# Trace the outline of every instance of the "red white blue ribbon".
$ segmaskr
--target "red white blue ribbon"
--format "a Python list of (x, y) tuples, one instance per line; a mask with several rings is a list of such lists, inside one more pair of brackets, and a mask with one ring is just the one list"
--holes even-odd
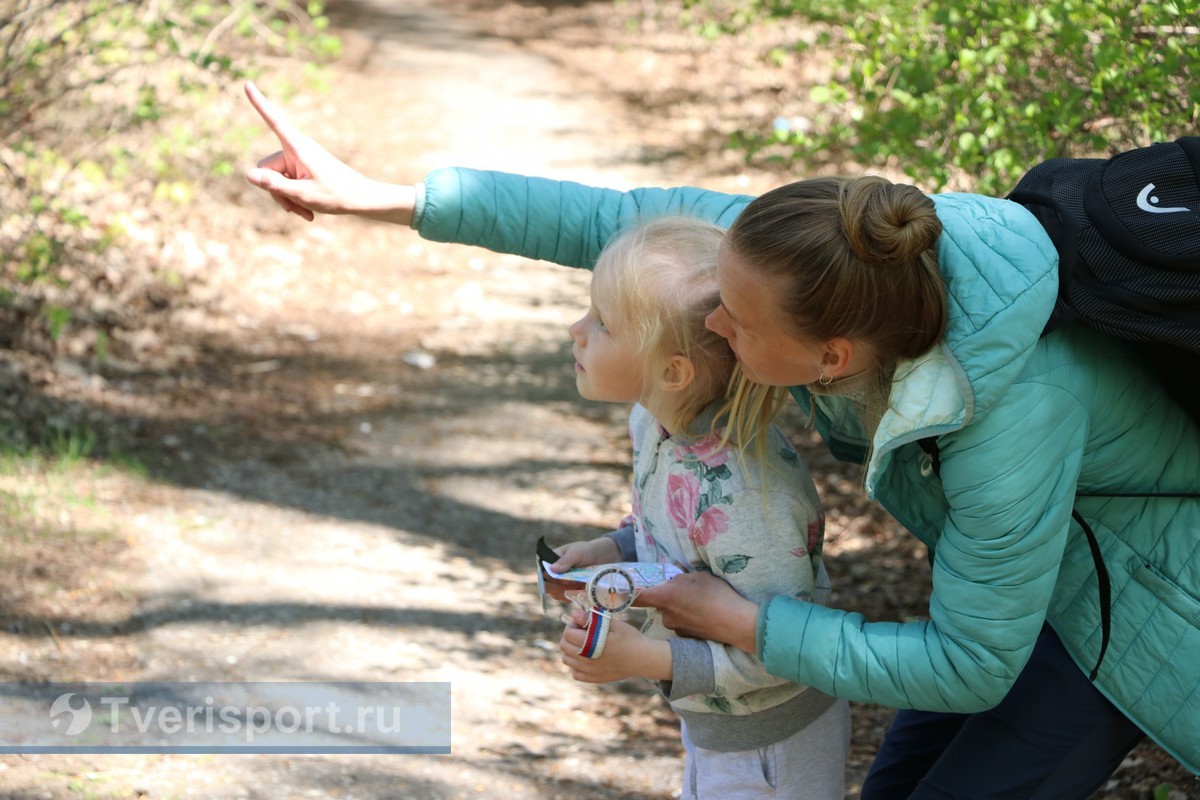
[(585, 631), (585, 639), (580, 650), (580, 655), (586, 658), (593, 659), (599, 658), (602, 654), (609, 630), (611, 626), (612, 615), (597, 607), (593, 607), (589, 612), (589, 619)]

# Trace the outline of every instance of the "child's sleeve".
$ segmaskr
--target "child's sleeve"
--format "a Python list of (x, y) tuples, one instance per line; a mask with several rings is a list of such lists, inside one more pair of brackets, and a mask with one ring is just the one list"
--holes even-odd
[(637, 562), (636, 531), (632, 517), (627, 517), (622, 523), (620, 529), (603, 535), (613, 540), (619, 551), (619, 562)]
[[(746, 489), (727, 499), (731, 502), (714, 505), (698, 522), (692, 538), (707, 540), (698, 546), (710, 569), (746, 598), (759, 603), (779, 594), (809, 601), (827, 588), (818, 584), (823, 518), (812, 496), (805, 492), (762, 492)], [(746, 693), (790, 683), (768, 673), (758, 657), (719, 642), (671, 639), (673, 675), (667, 699), (676, 700), (694, 694), (717, 696), (734, 705)]]
[(728, 227), (752, 198), (692, 188), (646, 188), (623, 191), (528, 176), (461, 168), (445, 168), (430, 173), (423, 183), (416, 226), (421, 236), (429, 240), (481, 246), (488, 249), (569, 266), (591, 268), (604, 245), (616, 233), (633, 224), (664, 214), (695, 216)]

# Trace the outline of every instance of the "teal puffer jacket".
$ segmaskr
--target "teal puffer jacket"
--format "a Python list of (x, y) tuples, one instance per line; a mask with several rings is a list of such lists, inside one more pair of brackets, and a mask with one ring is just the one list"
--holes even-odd
[[(1098, 539), (1112, 585), (1112, 639), (1095, 681), (1102, 692), (1184, 765), (1200, 773), (1200, 500), (1174, 497), (1111, 497), (1115, 494), (1196, 492), (1200, 486), (1200, 429), (1161, 392), (1126, 344), (1070, 328), (1040, 338), (1057, 288), (1056, 255), (1036, 219), (1012, 202), (952, 193), (932, 198), (944, 227), (937, 251), (949, 298), (949, 327), (943, 343), (922, 357), (898, 367), (889, 407), (868, 448), (856, 415), (845, 401), (793, 389), (836, 456), (862, 463), (868, 451), (867, 492), (931, 549), (933, 580), (929, 622), (867, 622), (863, 616), (779, 596), (762, 607), (759, 620), (759, 653), (772, 673), (851, 700), (929, 710), (969, 712), (990, 708), (1003, 697), (1024, 665), (1044, 620), (1051, 623), (1081, 668), (1089, 672), (1099, 656), (1101, 629), (1096, 570), (1085, 536), (1070, 514), (1078, 508)], [(605, 242), (619, 229), (657, 214), (691, 214), (728, 226), (751, 198), (692, 189), (642, 189), (625, 192), (497, 173), (450, 169), (427, 177), (416, 224), (424, 238), (472, 245), (589, 269)], [(917, 440), (937, 436), (942, 466), (936, 475)]]

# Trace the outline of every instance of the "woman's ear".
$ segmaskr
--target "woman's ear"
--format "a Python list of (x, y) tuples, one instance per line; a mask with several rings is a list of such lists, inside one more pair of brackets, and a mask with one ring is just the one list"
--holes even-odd
[(835, 379), (847, 373), (856, 353), (856, 344), (848, 339), (840, 337), (828, 340), (824, 343), (821, 364), (822, 373), (830, 378)]
[(662, 375), (662, 388), (668, 392), (676, 392), (685, 390), (695, 380), (695, 367), (692, 361), (685, 356), (677, 354), (669, 358)]

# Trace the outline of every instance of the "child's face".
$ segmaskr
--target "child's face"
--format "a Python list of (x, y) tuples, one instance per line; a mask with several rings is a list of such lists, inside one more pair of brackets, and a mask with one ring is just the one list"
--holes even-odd
[(608, 402), (632, 403), (640, 401), (645, 386), (643, 366), (632, 335), (615, 315), (615, 305), (612, 301), (605, 262), (601, 260), (594, 272), (591, 287), (591, 306), (586, 315), (570, 326), (569, 331), (574, 343), (573, 349), (577, 389), (587, 399)]

